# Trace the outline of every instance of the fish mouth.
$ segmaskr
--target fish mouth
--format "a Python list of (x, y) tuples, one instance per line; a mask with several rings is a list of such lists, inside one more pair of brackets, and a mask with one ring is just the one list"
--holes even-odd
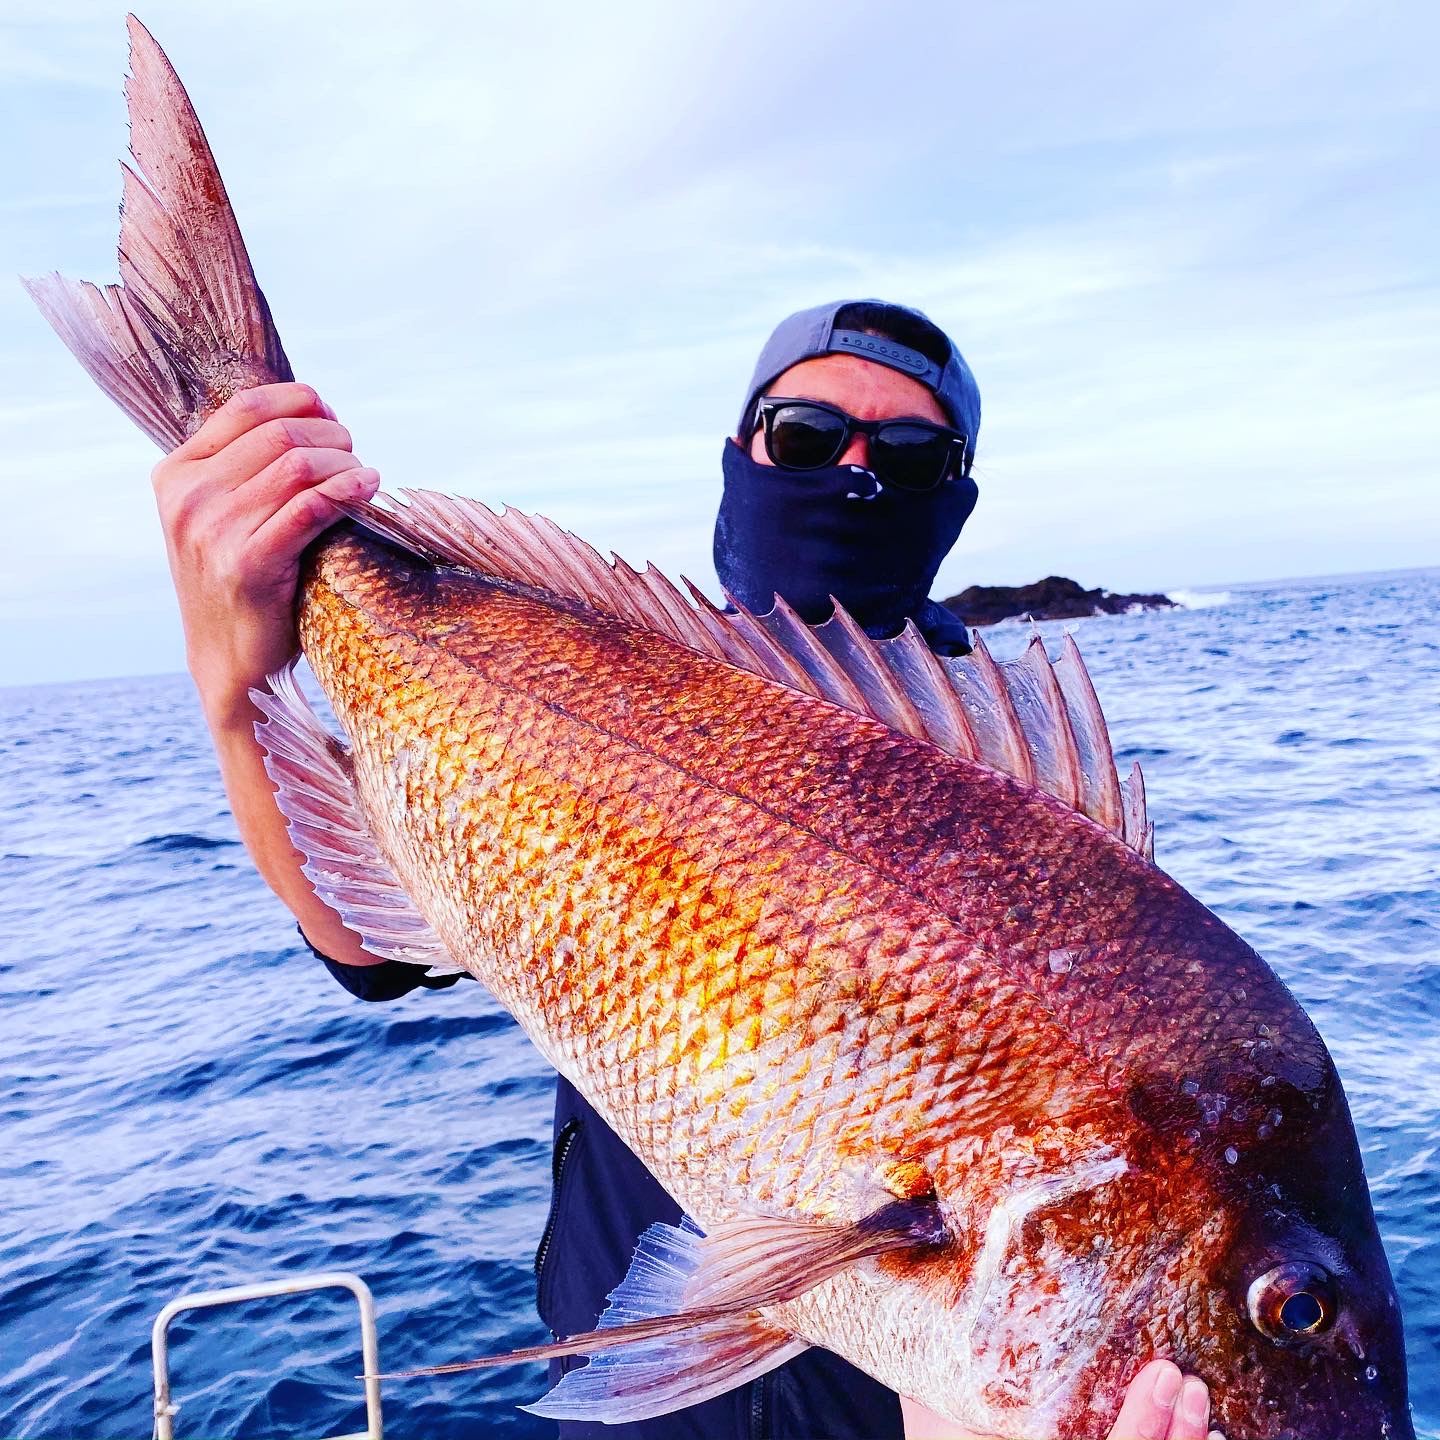
[(1225, 1436), (1252, 1437), (1256, 1440), (1417, 1440), (1403, 1371), (1388, 1382), (1381, 1375), (1369, 1370), (1337, 1374), (1306, 1392), (1306, 1376), (1291, 1374), (1288, 1381), (1274, 1374), (1258, 1389), (1246, 1393), (1243, 1383), (1220, 1393), (1212, 1423)]

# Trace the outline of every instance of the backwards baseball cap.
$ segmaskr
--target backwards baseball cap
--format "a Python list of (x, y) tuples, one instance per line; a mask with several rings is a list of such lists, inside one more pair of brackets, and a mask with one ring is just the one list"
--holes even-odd
[(968, 457), (972, 459), (980, 421), (980, 396), (974, 376), (954, 342), (919, 310), (876, 300), (844, 300), (798, 311), (780, 322), (760, 353), (736, 434), (746, 436), (754, 422), (756, 402), (779, 375), (805, 359), (832, 353), (849, 353), (896, 370), (920, 381), (935, 394), (953, 426), (969, 437)]

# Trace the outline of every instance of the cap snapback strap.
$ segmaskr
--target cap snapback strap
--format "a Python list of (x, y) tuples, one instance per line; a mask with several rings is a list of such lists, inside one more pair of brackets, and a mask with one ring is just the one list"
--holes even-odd
[(835, 330), (831, 334), (827, 348), (831, 353), (851, 353), (917, 378), (933, 390), (938, 390), (943, 369), (921, 353), (887, 338), (852, 330)]

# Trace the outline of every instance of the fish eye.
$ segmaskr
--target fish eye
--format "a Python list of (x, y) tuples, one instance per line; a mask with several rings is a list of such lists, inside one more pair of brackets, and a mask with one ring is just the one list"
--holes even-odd
[(1265, 1336), (1280, 1342), (1302, 1339), (1322, 1333), (1330, 1327), (1338, 1313), (1339, 1300), (1334, 1278), (1320, 1266), (1307, 1262), (1287, 1262), (1275, 1267), (1258, 1277), (1249, 1288), (1247, 1300), (1251, 1321)]

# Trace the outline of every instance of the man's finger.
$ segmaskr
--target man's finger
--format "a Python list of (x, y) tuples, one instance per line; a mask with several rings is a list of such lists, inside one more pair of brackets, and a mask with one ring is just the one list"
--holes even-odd
[(1168, 1360), (1155, 1360), (1146, 1365), (1131, 1382), (1121, 1408), (1107, 1440), (1168, 1440), (1171, 1423), (1182, 1388), (1182, 1376), (1178, 1367)]
[(174, 453), (175, 458), (189, 460), (206, 458), (215, 454), (240, 436), (271, 420), (311, 416), (334, 419), (334, 414), (311, 386), (293, 382), (283, 382), (244, 390), (231, 397)]
[(247, 536), (256, 532), (301, 492), (342, 473), (365, 468), (362, 463), (350, 450), (306, 447), (289, 451), (252, 478), (230, 492), (226, 509)]
[(1172, 1415), (1167, 1440), (1205, 1440), (1209, 1431), (1210, 1405), (1208, 1389), (1204, 1382), (1193, 1376), (1186, 1376), (1183, 1382), (1178, 1402)]
[(363, 467), (345, 471), (300, 492), (256, 531), (246, 546), (246, 570), (257, 577), (277, 575), (293, 565), (305, 546), (344, 516), (337, 502), (352, 502), (369, 499), (379, 486), (379, 475), (374, 469)]
[(226, 485), (232, 488), (250, 481), (268, 466), (295, 449), (312, 448), (353, 450), (351, 436), (342, 424), (323, 417), (313, 416), (272, 419), (237, 437), (214, 464), (206, 469), (207, 484)]

